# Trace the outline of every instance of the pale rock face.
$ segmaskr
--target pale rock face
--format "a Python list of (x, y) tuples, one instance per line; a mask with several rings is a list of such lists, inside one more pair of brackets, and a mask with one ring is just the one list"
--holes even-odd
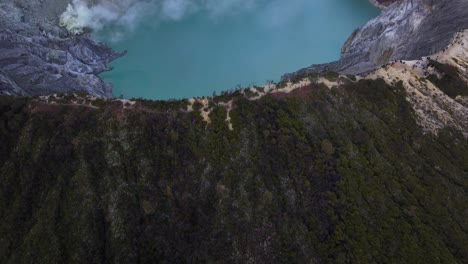
[(421, 26), (422, 21), (431, 14), (431, 7), (427, 5), (423, 4), (424, 0), (406, 0), (384, 10), (380, 16), (370, 21), (356, 34), (347, 41), (342, 50), (343, 57), (350, 56), (356, 53), (362, 53), (369, 52), (369, 61), (373, 64), (378, 65), (382, 65), (386, 63), (390, 60), (400, 56), (396, 55), (406, 52), (407, 43), (412, 33), (416, 33)]

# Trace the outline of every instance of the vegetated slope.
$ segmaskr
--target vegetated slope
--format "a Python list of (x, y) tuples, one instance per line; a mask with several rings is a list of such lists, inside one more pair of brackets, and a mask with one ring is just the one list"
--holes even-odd
[[(70, 95), (46, 103), (42, 100), (6, 97), (0, 97), (0, 253), (0, 263), (214, 263), (461, 263), (468, 258), (467, 194), (468, 143), (460, 131), (447, 127), (439, 130), (437, 135), (424, 133), (418, 125), (402, 84), (389, 85), (380, 79), (343, 82), (342, 86), (330, 89), (316, 83), (287, 93), (270, 93), (257, 100), (249, 100), (238, 91), (211, 99), (210, 123), (205, 122), (199, 112), (185, 110), (188, 101), (156, 102), (139, 100), (135, 103), (98, 99), (86, 105), (86, 97)], [(232, 131), (228, 125), (226, 109), (215, 102), (234, 100), (229, 114)]]

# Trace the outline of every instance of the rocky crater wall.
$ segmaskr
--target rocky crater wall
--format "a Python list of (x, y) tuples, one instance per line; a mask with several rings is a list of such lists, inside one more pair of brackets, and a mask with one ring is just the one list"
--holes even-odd
[(400, 60), (410, 60), (436, 53), (447, 47), (457, 32), (468, 28), (468, 1), (464, 0), (402, 0), (394, 3), (383, 10), (381, 14), (353, 33), (343, 46), (341, 59), (335, 62), (311, 66), (300, 70), (294, 73), (284, 75), (282, 79), (287, 79), (299, 74), (316, 72), (333, 71), (346, 74), (361, 74), (370, 72), (391, 61)]
[(13, 2), (0, 0), (0, 94), (4, 94), (20, 96), (29, 96), (42, 95), (61, 92), (62, 93), (76, 91), (102, 97), (112, 97), (112, 85), (102, 81), (98, 74), (111, 69), (105, 64), (125, 54), (115, 52), (102, 43), (93, 40), (87, 35), (76, 36), (70, 37), (67, 32), (57, 26), (60, 13), (64, 10), (68, 1), (47, 0), (48, 2), (19, 0)]

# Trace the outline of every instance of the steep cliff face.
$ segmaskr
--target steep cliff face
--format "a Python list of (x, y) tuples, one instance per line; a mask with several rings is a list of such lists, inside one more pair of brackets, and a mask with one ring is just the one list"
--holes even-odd
[(447, 47), (450, 42), (458, 31), (468, 28), (468, 1), (462, 0), (442, 0), (438, 1), (426, 0), (406, 0), (397, 2), (383, 10), (381, 14), (360, 29), (356, 30), (343, 46), (341, 59), (336, 62), (308, 67), (292, 74), (286, 74), (283, 78), (290, 78), (295, 74), (300, 74), (309, 72), (336, 71), (342, 73), (360, 74), (369, 72), (393, 60), (413, 60), (438, 52)]
[[(102, 43), (94, 41), (86, 35), (71, 37), (62, 29), (56, 26), (58, 22), (59, 12), (57, 6), (61, 6), (67, 1), (57, 1), (63, 3), (55, 5), (53, 0), (41, 5), (38, 1), (1, 1), (0, 8), (0, 94), (29, 96), (49, 94), (59, 92), (66, 92), (79, 91), (102, 97), (112, 97), (112, 86), (103, 82), (97, 74), (110, 69), (105, 64), (124, 54), (116, 53)], [(44, 5), (49, 9), (44, 11)]]

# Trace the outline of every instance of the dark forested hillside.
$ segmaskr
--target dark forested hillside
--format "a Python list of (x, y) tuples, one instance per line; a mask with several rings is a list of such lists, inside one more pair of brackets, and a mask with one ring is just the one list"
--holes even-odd
[(400, 85), (389, 86), (383, 81), (362, 80), (332, 90), (315, 84), (288, 94), (275, 93), (257, 100), (249, 100), (237, 93), (216, 97), (213, 101), (234, 100), (230, 114), (233, 131), (226, 124), (226, 109), (214, 104), (209, 123), (205, 122), (197, 111), (181, 111), (187, 101), (157, 102), (138, 100), (133, 108), (125, 108), (120, 101), (97, 100), (93, 107), (59, 102), (53, 104), (30, 98), (0, 97), (0, 263), (466, 263), (468, 256), (467, 194), (468, 142), (459, 131), (447, 127), (437, 134), (426, 134), (417, 126), (413, 112)]

